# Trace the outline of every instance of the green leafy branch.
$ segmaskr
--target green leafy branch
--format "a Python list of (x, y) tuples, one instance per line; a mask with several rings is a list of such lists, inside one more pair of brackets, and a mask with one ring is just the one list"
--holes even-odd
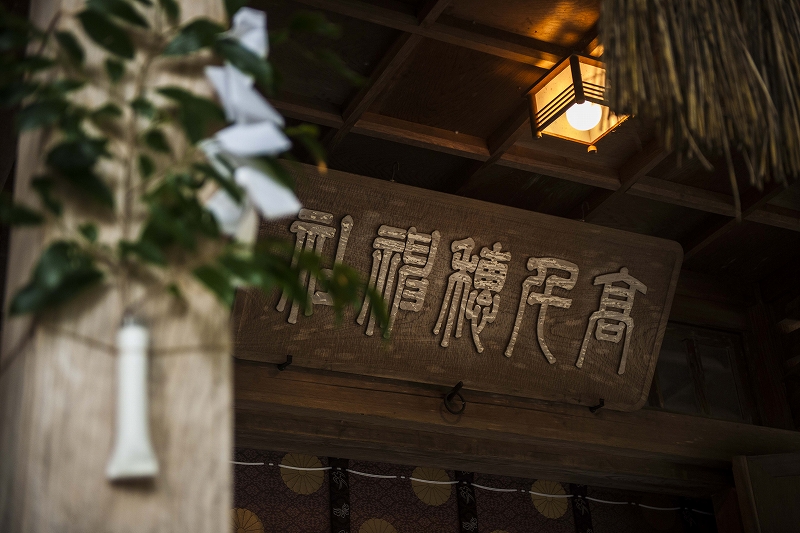
[[(10, 197), (0, 197), (0, 222), (10, 225), (51, 224), (60, 234), (44, 250), (27, 284), (12, 297), (11, 314), (35, 313), (66, 302), (110, 277), (122, 287), (145, 272), (172, 296), (184, 298), (173, 271), (189, 272), (229, 307), (238, 288), (251, 287), (268, 293), (280, 289), (300, 304), (306, 314), (313, 312), (304, 281), (311, 275), (329, 296), (338, 319), (347, 307), (359, 307), (366, 294), (381, 325), (389, 323), (385, 304), (353, 269), (339, 263), (326, 270), (319, 255), (293, 252), (286, 242), (266, 241), (251, 245), (225, 235), (204, 200), (209, 187), (224, 190), (234, 203), (245, 206), (247, 193), (232, 177), (238, 158), (207, 158), (201, 143), (227, 124), (226, 114), (215, 101), (178, 86), (151, 87), (151, 67), (158, 62), (182, 61), (205, 50), (201, 60), (223, 61), (250, 77), (265, 94), (275, 94), (279, 78), (271, 63), (240, 42), (221, 24), (201, 17), (179, 26), (180, 9), (175, 0), (88, 0), (78, 14), (59, 13), (44, 31), (0, 8), (0, 106), (15, 108), (18, 131), (43, 129), (47, 147), (41, 172), (30, 181), (41, 208), (14, 203)], [(272, 44), (289, 43), (295, 34), (309, 32), (327, 38), (337, 38), (341, 31), (319, 14), (302, 12), (284, 29), (270, 36)], [(292, 178), (275, 153), (246, 157), (246, 164), (284, 187), (293, 187)], [(315, 126), (304, 124), (281, 128), (284, 135), (296, 140), (322, 166), (326, 157)], [(326, 48), (314, 54), (356, 82), (358, 77)], [(106, 242), (97, 227), (111, 219), (123, 229), (121, 238)], [(103, 50), (102, 71), (87, 63), (86, 44)], [(96, 96), (98, 87), (107, 97), (97, 105), (86, 105), (88, 88)], [(244, 6), (242, 0), (225, 0), (229, 18)], [(68, 204), (79, 219), (69, 227), (63, 215)], [(70, 18), (75, 18), (82, 34), (65, 29)], [(122, 82), (131, 83), (134, 96), (122, 89)], [(186, 139), (174, 139), (178, 130)]]

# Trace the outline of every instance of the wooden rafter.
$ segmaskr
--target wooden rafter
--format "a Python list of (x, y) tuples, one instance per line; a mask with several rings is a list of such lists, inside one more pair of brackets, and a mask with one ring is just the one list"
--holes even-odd
[(609, 205), (625, 193), (668, 155), (668, 151), (664, 149), (660, 141), (653, 139), (650, 143), (630, 158), (618, 171), (620, 187), (614, 191), (598, 190), (593, 193), (574, 210), (570, 218), (580, 219), (591, 222), (603, 208)]
[[(510, 150), (515, 143), (530, 126), (530, 115), (528, 101), (523, 98), (520, 103), (514, 110), (487, 139), (487, 144), (490, 154), (489, 158), (480, 165), (475, 165), (466, 171), (456, 192), (458, 194), (466, 194), (478, 181), (482, 172), (502, 158), (505, 153)], [(576, 45), (573, 51), (582, 52), (587, 52), (588, 47), (593, 47), (598, 35), (598, 29), (596, 23)]]
[[(332, 152), (378, 96), (389, 87), (395, 77), (423, 37), (416, 33), (404, 33), (395, 42), (379, 63), (367, 83), (349, 103), (342, 114), (343, 123), (323, 141), (328, 151)], [(431, 25), (452, 0), (429, 0), (420, 11), (417, 18), (419, 27), (427, 27)]]
[[(739, 221), (735, 219), (713, 224), (696, 232), (694, 237), (684, 243), (684, 260), (687, 261), (693, 258), (710, 244), (726, 234), (738, 225)], [(753, 188), (746, 190), (741, 199), (741, 215), (744, 220), (751, 215), (767, 204), (767, 202), (783, 191), (783, 186), (773, 182), (760, 192)]]
[[(352, 132), (371, 137), (457, 156), (480, 163), (489, 159), (490, 151), (485, 140), (477, 137), (453, 132), (367, 112), (353, 125)], [(589, 167), (583, 162), (559, 155), (517, 146), (513, 146), (497, 160), (496, 164), (613, 191), (620, 187), (619, 171), (600, 167)], [(626, 194), (647, 198), (665, 203), (731, 217), (735, 216), (732, 197), (695, 187), (644, 176), (629, 188)], [(326, 103), (293, 96), (283, 95), (281, 100), (272, 100), (273, 105), (288, 117), (337, 128), (343, 123), (336, 107)], [(770, 205), (763, 205), (744, 217), (748, 221), (800, 231), (800, 213), (792, 210), (776, 208)]]
[(379, 6), (356, 0), (297, 0), (302, 4), (357, 19), (443, 42), (547, 69), (568, 54), (569, 50), (553, 44), (477, 24), (470, 23), (468, 27), (461, 21), (452, 17), (447, 17), (447, 24), (438, 22), (425, 25), (419, 23), (418, 15), (407, 11), (400, 11)]

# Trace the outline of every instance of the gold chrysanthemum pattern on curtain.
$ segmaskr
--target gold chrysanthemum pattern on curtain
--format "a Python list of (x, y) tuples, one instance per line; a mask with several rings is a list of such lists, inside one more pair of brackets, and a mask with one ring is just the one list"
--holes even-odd
[(264, 528), (262, 523), (256, 514), (249, 510), (244, 508), (232, 508), (233, 533), (264, 533)]
[[(427, 483), (412, 479), (411, 484), (416, 496), (423, 502), (432, 506), (438, 506), (443, 504), (449, 499), (452, 492), (452, 485), (441, 483)], [(447, 482), (451, 481), (446, 471), (441, 469), (417, 467), (413, 472), (411, 477), (422, 480), (441, 482)]]
[(388, 522), (382, 519), (378, 519), (372, 518), (363, 523), (359, 530), (359, 533), (397, 533), (397, 530)]
[[(545, 496), (541, 496), (536, 494), (531, 494), (532, 501), (536, 509), (544, 516), (551, 519), (557, 519), (563, 516), (566, 512), (568, 505), (567, 498), (557, 498)], [(565, 495), (566, 493), (563, 486), (559, 483), (546, 480), (538, 480), (531, 486), (531, 491), (542, 494), (557, 495)]]
[[(318, 457), (306, 455), (289, 453), (284, 456), (281, 465), (295, 468), (281, 468), (281, 477), (289, 489), (296, 493), (303, 495), (308, 495), (314, 493), (322, 486), (324, 478), (324, 470), (321, 470), (322, 465)], [(319, 470), (297, 470), (296, 468), (308, 469), (321, 469)]]

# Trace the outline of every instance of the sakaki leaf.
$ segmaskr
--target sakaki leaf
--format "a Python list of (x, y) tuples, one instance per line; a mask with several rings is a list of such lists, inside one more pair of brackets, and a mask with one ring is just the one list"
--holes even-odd
[(112, 21), (104, 14), (98, 11), (92, 9), (88, 9), (76, 15), (86, 33), (95, 43), (108, 51), (116, 55), (130, 60), (134, 57), (135, 51), (132, 41), (126, 31)]
[(181, 28), (180, 33), (168, 44), (164, 50), (163, 55), (168, 56), (176, 56), (188, 54), (213, 45), (216, 40), (218, 35), (225, 30), (222, 26), (207, 19), (198, 19)]

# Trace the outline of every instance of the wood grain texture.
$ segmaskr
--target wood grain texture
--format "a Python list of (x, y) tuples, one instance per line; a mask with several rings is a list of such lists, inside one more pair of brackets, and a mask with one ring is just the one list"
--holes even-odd
[(800, 499), (800, 453), (787, 453), (786, 454), (740, 457), (734, 458), (733, 467), (737, 493), (742, 514), (745, 533), (781, 533), (795, 530), (800, 520), (800, 508), (797, 504)]
[[(399, 311), (390, 342), (364, 336), (365, 327), (356, 325), (348, 314), (342, 327), (336, 326), (329, 308), (315, 305), (313, 317), (299, 317), (296, 324), (288, 324), (286, 314), (275, 311), (278, 295), (266, 297), (250, 292), (238, 299), (241, 312), (236, 329), (236, 356), (259, 361), (280, 362), (291, 352), (297, 366), (317, 368), (445, 385), (461, 380), (470, 389), (590, 405), (603, 397), (609, 409), (636, 410), (645, 402), (680, 268), (681, 252), (676, 243), (621, 232), (465, 199), (335, 172), (321, 178), (312, 166), (296, 167), (299, 199), (310, 209), (332, 213), (337, 225), (342, 217), (350, 214), (355, 221), (343, 260), (367, 277), (372, 269), (373, 240), (381, 223), (426, 233), (438, 230), (442, 238), (429, 279), (430, 283), (421, 312)], [(495, 323), (488, 324), (479, 337), (486, 352), (476, 353), (467, 322), (462, 338), (451, 337), (449, 348), (440, 346), (443, 333), (433, 333), (447, 290), (448, 278), (452, 274), (450, 242), (471, 237), (475, 241), (474, 254), (498, 241), (512, 256)], [(647, 286), (646, 294), (637, 294), (631, 315), (635, 321), (625, 374), (617, 375), (623, 345), (592, 339), (583, 369), (575, 366), (591, 313), (598, 310), (602, 288), (592, 284), (596, 276), (619, 271), (623, 266)], [(570, 309), (549, 306), (543, 335), (558, 363), (549, 365), (535, 334), (539, 305), (526, 306), (513, 356), (504, 358), (517, 315), (523, 280), (532, 273), (524, 267), (529, 257), (552, 257), (576, 263), (580, 270), (574, 290), (555, 289), (553, 295), (573, 299)], [(263, 225), (262, 236), (291, 237), (289, 221)], [(332, 257), (333, 243), (322, 254)]]
[(356, 0), (298, 0), (303, 4), (320, 9), (410, 33), (464, 48), (546, 69), (551, 67), (569, 53), (569, 49), (540, 40), (482, 25), (474, 25), (470, 23), (469, 29), (463, 29), (463, 22), (454, 17), (449, 24), (435, 23), (420, 26), (418, 16), (409, 9), (395, 9)]
[[(125, 306), (117, 287), (109, 283), (87, 293), (62, 308), (41, 315), (32, 329), (30, 317), (5, 320), (0, 361), (0, 529), (3, 533), (108, 531), (113, 532), (157, 532), (186, 530), (217, 533), (229, 527), (231, 502), (232, 408), (229, 315), (206, 290), (188, 280), (181, 280), (191, 305), (181, 313), (167, 295), (149, 296), (137, 313), (150, 325), (153, 342), (149, 374), (151, 433), (161, 471), (151, 484), (109, 484), (104, 471), (113, 445), (116, 383), (114, 339)], [(7, 300), (25, 281), (43, 246), (62, 232), (56, 227), (12, 231)], [(30, 180), (39, 170), (46, 145), (39, 134), (26, 134), (20, 141), (16, 199), (36, 206), (36, 196), (31, 193)], [(33, 1), (32, 20), (44, 27), (60, 7), (75, 13), (83, 2)], [(182, 2), (184, 20), (202, 15), (221, 20), (223, 6), (217, 2)], [(210, 91), (206, 81), (195, 82), (161, 70), (156, 83), (182, 82), (200, 91)], [(106, 55), (93, 46), (87, 48), (88, 68), (99, 69)], [(119, 235), (120, 227), (110, 222), (99, 224), (101, 239)], [(76, 213), (67, 208), (64, 225), (76, 225)], [(135, 283), (131, 286), (132, 297), (143, 295), (145, 288)], [(89, 91), (85, 103), (98, 104)]]
[(645, 490), (706, 497), (731, 484), (731, 460), (734, 455), (784, 453), (800, 447), (800, 433), (652, 410), (623, 413), (602, 409), (593, 415), (587, 408), (471, 391), (463, 392), (468, 406), (463, 414), (455, 417), (443, 409), (442, 398), (449, 388), (292, 367), (281, 373), (273, 365), (236, 360), (235, 367), (236, 442), (264, 448), (275, 446), (316, 454), (331, 450), (344, 457), (498, 474), (518, 475), (608, 486)]

